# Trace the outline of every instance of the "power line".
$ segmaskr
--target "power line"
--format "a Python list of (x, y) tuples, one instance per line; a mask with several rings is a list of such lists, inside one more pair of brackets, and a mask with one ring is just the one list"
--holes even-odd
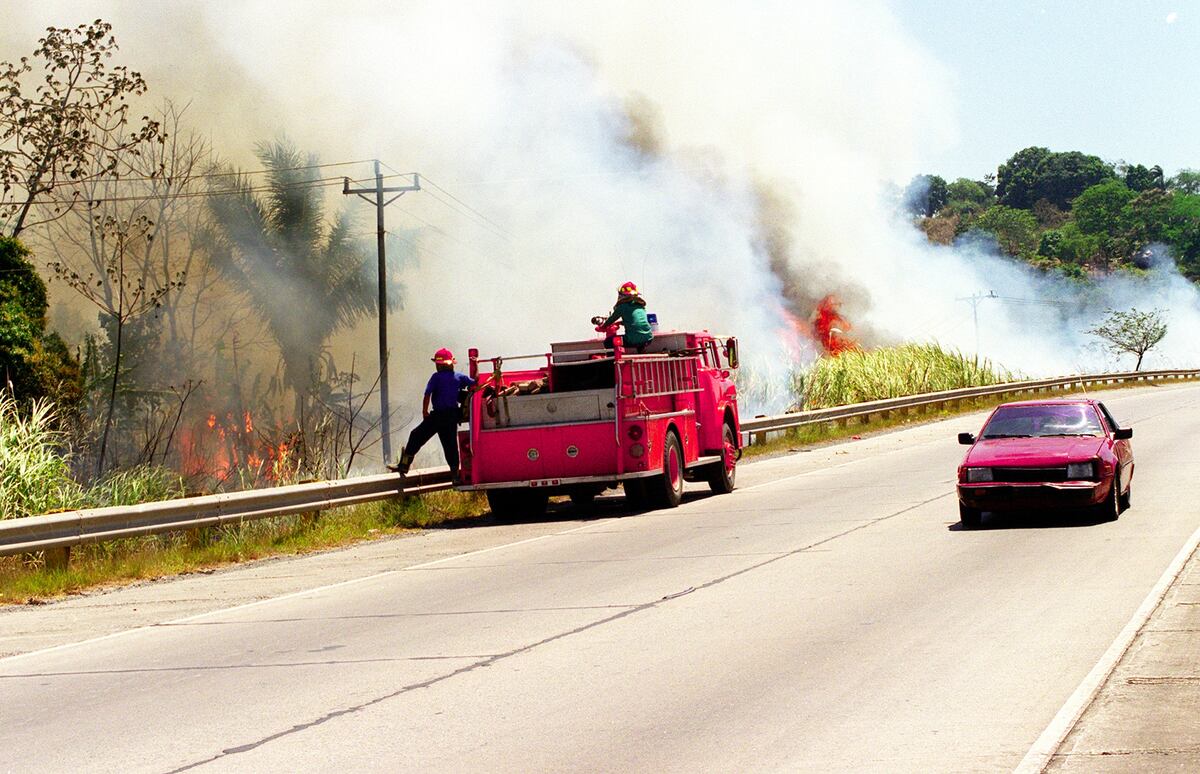
[[(87, 198), (82, 196), (71, 199), (53, 199), (59, 204), (76, 203), (130, 202), (143, 201), (171, 201), (179, 199), (200, 198), (257, 193), (274, 192), (282, 189), (291, 190), (302, 190), (338, 186), (342, 186), (347, 177), (330, 177), (277, 185), (262, 185), (231, 189), (181, 192), (170, 194)], [(370, 179), (353, 179), (351, 183), (361, 183)], [(391, 175), (383, 179), (391, 179), (402, 175)]]
[[(501, 236), (510, 239), (514, 236), (505, 229), (505, 228), (440, 185), (426, 176), (423, 176), (424, 182), (455, 202), (467, 211), (495, 229)], [(448, 206), (452, 206), (435, 195), (436, 196), (432, 197)], [(389, 167), (393, 172), (397, 171)]]
[[(269, 174), (280, 172), (301, 171), (370, 163), (371, 159), (335, 162), (274, 169), (261, 169), (206, 173), (182, 175), (176, 178), (166, 175), (130, 177), (126, 176), (119, 176), (88, 178), (83, 182), (92, 183), (117, 182), (141, 182), (164, 181), (174, 179), (207, 179), (229, 177)], [(35, 171), (29, 168), (14, 166), (19, 171), (29, 173)]]

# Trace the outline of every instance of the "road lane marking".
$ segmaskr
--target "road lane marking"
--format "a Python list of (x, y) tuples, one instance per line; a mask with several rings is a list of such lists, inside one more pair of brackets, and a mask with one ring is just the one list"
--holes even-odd
[(365, 582), (411, 570), (421, 569), (447, 561), (464, 558), (572, 533), (610, 521), (605, 519), (567, 530), (547, 534), (455, 555), (424, 563), (381, 572), (276, 596), (157, 623), (140, 626), (74, 642), (65, 643), (0, 658), (0, 667), (16, 660), (37, 655), (43, 655), (152, 630), (191, 622), (207, 617), (227, 613), (325, 591)]
[(1200, 527), (1189, 538), (1142, 603), (1131, 619), (1063, 706), (1014, 770), (1014, 774), (1041, 774), (1081, 717), (1091, 704), (1137, 636), (1160, 605), (1164, 597), (1200, 544)]

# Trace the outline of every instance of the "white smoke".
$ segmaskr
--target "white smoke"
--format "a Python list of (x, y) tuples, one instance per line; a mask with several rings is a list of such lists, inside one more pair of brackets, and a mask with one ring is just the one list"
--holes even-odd
[[(747, 358), (783, 379), (793, 354), (782, 339), (781, 285), (764, 246), (757, 193), (764, 184), (789, 203), (787, 255), (790, 276), (817, 296), (846, 287), (854, 299), (844, 310), (856, 328), (893, 340), (932, 340), (970, 352), (978, 349), (1003, 366), (1034, 375), (1114, 366), (1082, 332), (1109, 307), (1169, 308), (1170, 334), (1146, 366), (1189, 364), (1200, 316), (1196, 290), (1162, 261), (1143, 279), (1110, 279), (1087, 293), (980, 247), (937, 248), (896, 215), (885, 186), (919, 173), (924, 149), (956, 140), (952, 76), (908, 36), (883, 2), (860, 2), (851, 7), (787, 2), (736, 3), (556, 2), (241, 3), (28, 2), (15, 27), (0, 34), (7, 59), (25, 52), (39, 28), (102, 17), (114, 23), (124, 59), (140, 69), (158, 94), (193, 103), (224, 153), (246, 164), (253, 142), (284, 132), (325, 161), (379, 157), (398, 172), (421, 171), (432, 185), (395, 203), (386, 216), (409, 250), (400, 274), (408, 295), (391, 331), (402, 373), (393, 383), (396, 397), (416, 396), (427, 375), (429, 351), (438, 346), (502, 353), (545, 351), (550, 340), (590, 336), (589, 316), (607, 311), (622, 280), (638, 281), (665, 327), (704, 328), (740, 335)], [(375, 351), (369, 327), (341, 343), (369, 360)], [(978, 300), (978, 329), (967, 298), (991, 292), (1003, 298)], [(185, 29), (192, 41), (184, 47), (163, 29)]]

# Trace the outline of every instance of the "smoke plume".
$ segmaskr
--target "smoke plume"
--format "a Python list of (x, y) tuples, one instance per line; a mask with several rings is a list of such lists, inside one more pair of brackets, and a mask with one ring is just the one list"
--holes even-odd
[[(426, 190), (404, 196), (386, 212), (395, 247), (395, 277), (406, 289), (403, 311), (393, 317), (394, 395), (413, 407), (437, 346), (499, 354), (544, 351), (549, 341), (591, 336), (589, 317), (608, 311), (621, 281), (637, 281), (664, 328), (704, 328), (741, 337), (745, 361), (755, 374), (751, 412), (780, 409), (789, 402), (787, 372), (822, 349), (806, 332), (823, 299), (833, 294), (861, 344), (935, 340), (1033, 375), (1112, 366), (1082, 332), (1108, 307), (1167, 307), (1171, 332), (1146, 365), (1183, 364), (1200, 329), (1196, 291), (1165, 261), (1157, 261), (1144, 279), (1112, 278), (1085, 290), (1001, 257), (987, 245), (935, 247), (897, 211), (890, 182), (910, 180), (926, 147), (953, 141), (953, 80), (904, 31), (883, 3), (868, 0), (853, 7), (779, 1), (752, 4), (608, 2), (556, 3), (288, 3), (248, 3), (29, 2), (0, 40), (10, 58), (28, 49), (39, 28), (103, 16), (114, 23), (124, 58), (142, 71), (158, 95), (193, 102), (192, 112), (227, 158), (250, 165), (253, 142), (284, 133), (326, 161), (379, 157), (395, 171), (423, 173)], [(338, 349), (371, 360), (374, 347), (370, 324), (339, 338)]]

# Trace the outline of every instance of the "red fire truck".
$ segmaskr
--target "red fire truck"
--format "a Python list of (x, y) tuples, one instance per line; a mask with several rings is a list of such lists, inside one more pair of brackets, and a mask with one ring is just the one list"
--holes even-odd
[(576, 505), (587, 505), (602, 491), (620, 485), (634, 507), (675, 507), (681, 502), (684, 480), (705, 480), (716, 494), (732, 492), (740, 449), (740, 429), (736, 389), (731, 374), (738, 366), (738, 340), (703, 332), (661, 332), (641, 354), (624, 348), (618, 336), (609, 350), (600, 339), (554, 343), (546, 354), (483, 358), (475, 348), (469, 351), (470, 374), (479, 381), (468, 402), (468, 427), (459, 434), (461, 464), (458, 490), (484, 490), (494, 513), (502, 517), (542, 514), (551, 495), (568, 495)]

